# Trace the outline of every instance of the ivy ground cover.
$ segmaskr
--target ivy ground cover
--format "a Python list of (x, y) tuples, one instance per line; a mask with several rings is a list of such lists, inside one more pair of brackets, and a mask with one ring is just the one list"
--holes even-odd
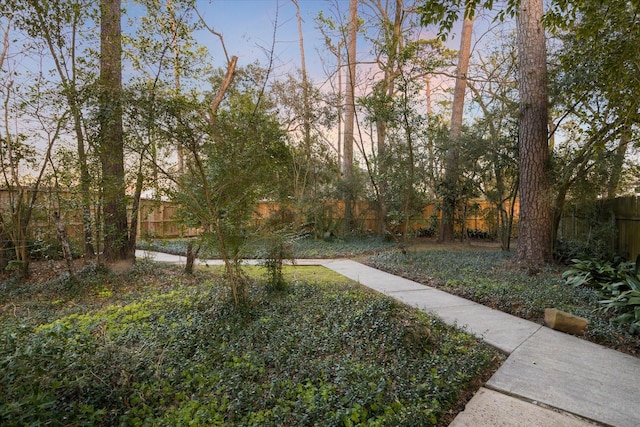
[[(391, 249), (397, 246), (395, 241), (374, 236), (367, 236), (343, 238), (338, 237), (329, 239), (315, 239), (308, 237), (285, 236), (284, 240), (290, 247), (292, 258), (332, 258), (351, 257), (359, 255), (370, 254)], [(139, 243), (137, 248), (186, 256), (189, 239), (150, 239)], [(256, 239), (248, 242), (243, 249), (245, 258), (263, 258), (268, 251), (268, 239)], [(203, 245), (202, 249), (198, 255), (202, 258), (219, 258), (219, 252), (214, 248)]]
[(37, 286), (10, 282), (2, 284), (0, 304), (0, 425), (289, 425), (378, 425), (401, 426), (447, 425), (455, 413), (499, 364), (503, 356), (474, 338), (435, 319), (317, 268), (299, 268), (287, 271), (288, 285), (285, 291), (269, 294), (257, 279), (251, 288), (251, 305), (238, 310), (231, 305), (223, 279), (208, 271), (198, 271), (195, 277), (182, 275), (176, 268), (143, 261), (125, 277), (97, 270), (84, 273), (77, 281), (62, 279)]
[(544, 308), (557, 308), (588, 319), (590, 323), (585, 334), (585, 339), (631, 354), (640, 355), (640, 336), (631, 334), (628, 328), (613, 323), (616, 314), (602, 310), (601, 296), (592, 289), (567, 285), (561, 276), (566, 267), (552, 265), (537, 271), (522, 269), (512, 263), (511, 254), (494, 250), (464, 249), (460, 248), (441, 250), (434, 245), (430, 248), (412, 251), (403, 254), (398, 251), (391, 251), (366, 257), (365, 262), (372, 266), (443, 290), (520, 317), (543, 324)]

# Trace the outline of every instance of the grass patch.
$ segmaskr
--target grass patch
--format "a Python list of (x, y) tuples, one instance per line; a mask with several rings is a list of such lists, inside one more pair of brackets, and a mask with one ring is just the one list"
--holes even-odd
[[(291, 247), (293, 258), (347, 258), (362, 255), (371, 254), (387, 250), (396, 247), (395, 242), (375, 236), (364, 236), (366, 237), (335, 238), (327, 240), (308, 238), (293, 238), (286, 240)], [(189, 239), (153, 239), (138, 244), (139, 249), (156, 251), (185, 256)], [(268, 250), (269, 243), (265, 241), (253, 241), (247, 243), (245, 248), (246, 258), (264, 258)], [(200, 258), (208, 258), (212, 259), (219, 258), (219, 253), (213, 248), (202, 247)]]
[(466, 398), (491, 374), (502, 358), (497, 352), (467, 334), (321, 268), (285, 268), (285, 276), (290, 282), (284, 292), (268, 293), (257, 279), (251, 287), (251, 307), (234, 310), (223, 282), (209, 268), (196, 271), (195, 277), (181, 275), (176, 267), (144, 262), (126, 277), (95, 270), (73, 285), (69, 281), (35, 287), (7, 284), (0, 320), (0, 424), (5, 425), (276, 425), (280, 426), (317, 425), (447, 425)]
[[(288, 284), (298, 284), (302, 282), (306, 282), (321, 285), (329, 285), (339, 283), (351, 283), (351, 281), (340, 274), (324, 267), (320, 266), (306, 266), (283, 265), (283, 276)], [(265, 278), (266, 274), (264, 267), (257, 265), (243, 265), (242, 269), (249, 277), (257, 281)], [(224, 272), (224, 265), (207, 265), (209, 266), (198, 265), (197, 270), (206, 274), (211, 274), (217, 276), (221, 276)]]
[(561, 275), (564, 269), (556, 266), (550, 266), (534, 275), (513, 265), (510, 254), (503, 251), (468, 250), (433, 250), (409, 252), (406, 256), (398, 252), (389, 252), (368, 257), (366, 261), (369, 265), (446, 291), (517, 316), (543, 324), (544, 308), (557, 308), (588, 319), (590, 323), (585, 334), (585, 338), (603, 345), (632, 354), (640, 355), (640, 337), (632, 335), (624, 328), (610, 323), (612, 315), (599, 310), (599, 295), (591, 289), (572, 287), (564, 284)]

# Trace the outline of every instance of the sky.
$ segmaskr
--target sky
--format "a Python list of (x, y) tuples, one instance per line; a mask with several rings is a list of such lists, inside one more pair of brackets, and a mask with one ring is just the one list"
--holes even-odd
[[(258, 60), (265, 65), (275, 37), (274, 49), (275, 53), (274, 71), (276, 75), (281, 75), (301, 67), (296, 9), (292, 0), (196, 0), (197, 7), (208, 25), (223, 34), (228, 54), (239, 56), (239, 66)], [(308, 74), (314, 82), (320, 83), (328, 77), (323, 69), (323, 58), (335, 65), (335, 61), (324, 45), (324, 40), (315, 20), (320, 11), (334, 20), (341, 16), (346, 20), (348, 16), (349, 0), (298, 0), (303, 23), (304, 48)], [(215, 65), (224, 66), (224, 59), (218, 38), (203, 30), (198, 40), (205, 43), (214, 56)], [(485, 12), (479, 12), (474, 27), (474, 36), (477, 40), (483, 32), (492, 25)], [(444, 43), (450, 48), (456, 50), (459, 46), (460, 23), (451, 32), (452, 37)], [(368, 44), (358, 41), (358, 58), (363, 59), (367, 54)], [(434, 38), (436, 33), (435, 26), (422, 31), (421, 38)]]
[[(292, 0), (197, 0), (197, 6), (208, 25), (223, 35), (228, 53), (239, 57), (239, 66), (258, 60), (263, 63), (268, 62), (268, 53), (273, 46), (275, 54), (275, 71), (285, 72), (301, 66), (296, 8)], [(321, 77), (322, 65), (317, 51), (323, 47), (323, 38), (314, 20), (322, 9), (326, 16), (334, 16), (338, 10), (342, 14), (347, 14), (350, 0), (299, 0), (300, 12), (303, 22), (303, 32), (305, 55), (308, 71), (314, 80)], [(222, 60), (219, 40), (209, 33), (203, 32), (200, 39), (205, 42), (214, 55), (214, 60)]]

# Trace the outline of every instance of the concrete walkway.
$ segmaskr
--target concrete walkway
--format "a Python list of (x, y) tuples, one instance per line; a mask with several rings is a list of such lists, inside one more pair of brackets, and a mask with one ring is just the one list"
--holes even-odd
[[(640, 427), (640, 359), (589, 342), (539, 325), (412, 281), (380, 271), (351, 260), (299, 260), (297, 265), (321, 265), (375, 290), (426, 312), (435, 314), (446, 322), (464, 328), (507, 354), (507, 360), (473, 398), (450, 425), (455, 427), (498, 426), (545, 427), (550, 426), (589, 426), (598, 425), (622, 427)], [(137, 251), (137, 257), (149, 257), (158, 261), (184, 263), (184, 257)], [(217, 261), (206, 261), (210, 266)]]

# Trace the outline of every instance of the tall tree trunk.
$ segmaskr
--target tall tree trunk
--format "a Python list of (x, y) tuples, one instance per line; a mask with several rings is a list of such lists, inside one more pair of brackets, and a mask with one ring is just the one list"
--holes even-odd
[(128, 233), (124, 173), (124, 151), (121, 95), (122, 89), (121, 0), (101, 0), (101, 12), (100, 81), (100, 157), (102, 169), (102, 189), (104, 232), (104, 257), (106, 261), (128, 259)]
[(301, 61), (301, 66), (303, 97), (303, 135), (307, 167), (311, 167), (311, 153), (312, 149), (311, 144), (311, 116), (310, 93), (309, 83), (306, 66), (304, 44), (302, 25), (302, 18), (300, 12), (300, 8), (297, 0), (292, 0), (296, 8), (296, 13), (298, 28), (299, 42), (299, 46)]
[(343, 178), (347, 185), (344, 196), (345, 211), (344, 212), (344, 232), (350, 232), (353, 224), (353, 211), (352, 206), (353, 200), (353, 196), (351, 188), (352, 184), (353, 154), (354, 137), (355, 103), (356, 45), (357, 29), (357, 0), (350, 0), (350, 19), (348, 29), (348, 40), (347, 51), (348, 71), (346, 89), (345, 112), (343, 169)]
[(443, 202), (439, 239), (440, 242), (450, 242), (454, 240), (454, 231), (455, 213), (458, 196), (457, 182), (459, 175), (459, 151), (458, 147), (461, 134), (464, 108), (464, 99), (467, 82), (467, 76), (470, 58), (471, 42), (473, 30), (473, 19), (465, 18), (463, 24), (456, 76), (450, 128), (450, 140), (446, 155)]
[[(179, 43), (180, 37), (178, 33), (178, 24), (172, 0), (167, 0), (167, 10), (170, 16), (171, 29), (172, 33), (173, 65), (174, 85), (176, 94), (180, 95), (181, 91), (181, 80), (180, 47)], [(184, 150), (181, 144), (178, 143), (176, 148), (177, 160), (177, 171), (178, 175), (182, 175), (184, 171)]]
[[(312, 154), (313, 150), (312, 143), (312, 117), (310, 96), (311, 90), (307, 72), (305, 55), (302, 20), (299, 4), (297, 0), (292, 0), (296, 8), (296, 14), (298, 29), (299, 45), (303, 96), (302, 105), (302, 122), (303, 136), (304, 158), (305, 163), (302, 167), (304, 170), (304, 184), (300, 189), (300, 194), (297, 200), (307, 206), (310, 203), (315, 206), (316, 200), (316, 196), (314, 190), (316, 189), (317, 175)], [(314, 224), (318, 224), (318, 209), (312, 209), (313, 213), (313, 220)], [(310, 188), (308, 188), (307, 181), (312, 180)]]
[(82, 208), (84, 249), (85, 257), (90, 259), (94, 258), (96, 254), (93, 242), (93, 230), (91, 206), (91, 178), (89, 173), (87, 157), (84, 138), (84, 133), (82, 129), (82, 119), (78, 110), (72, 106), (72, 113), (74, 117), (74, 124), (77, 141), (77, 147), (78, 161), (80, 172), (80, 189), (82, 204)]
[(53, 217), (57, 232), (59, 241), (61, 245), (68, 272), (71, 278), (75, 278), (75, 274), (73, 266), (73, 260), (71, 251), (66, 232), (64, 225), (61, 220), (59, 212), (55, 211)]
[(553, 248), (555, 246), (558, 236), (559, 229), (563, 214), (567, 195), (574, 180), (567, 180), (560, 185), (558, 189), (551, 208), (551, 243)]
[(143, 165), (144, 157), (142, 154), (139, 159), (139, 165), (136, 177), (136, 181), (133, 199), (132, 198), (131, 217), (129, 228), (129, 238), (127, 244), (127, 258), (131, 259), (135, 259), (136, 242), (138, 229), (138, 223), (140, 208), (140, 201), (144, 182)]
[[(58, 74), (67, 102), (73, 122), (74, 132), (76, 136), (76, 144), (78, 159), (78, 165), (80, 173), (80, 189), (82, 205), (82, 215), (84, 238), (84, 249), (86, 258), (95, 258), (95, 252), (93, 241), (93, 232), (90, 189), (91, 183), (91, 178), (89, 173), (85, 141), (84, 122), (81, 103), (77, 86), (78, 80), (78, 66), (76, 54), (76, 44), (78, 29), (80, 22), (80, 11), (76, 9), (71, 21), (71, 33), (70, 58), (65, 61), (63, 51), (59, 40), (51, 30), (49, 21), (42, 8), (43, 4), (35, 2), (34, 7), (34, 13), (42, 32), (41, 36), (47, 45)], [(70, 73), (66, 67), (68, 62), (71, 68)]]
[(337, 157), (339, 170), (339, 174), (343, 174), (343, 164), (342, 160), (343, 150), (343, 107), (342, 76), (343, 74), (341, 60), (341, 43), (339, 43), (336, 51), (337, 61), (337, 66), (338, 90), (336, 106), (337, 116)]
[[(78, 76), (76, 52), (76, 46), (73, 44), (71, 54), (71, 78), (67, 80), (63, 72), (62, 66), (57, 66), (59, 74), (64, 85), (68, 87), (67, 99), (73, 119), (74, 130), (76, 135), (78, 162), (80, 174), (80, 189), (82, 204), (82, 212), (84, 251), (85, 257), (91, 259), (96, 256), (93, 237), (93, 226), (91, 206), (92, 202), (91, 193), (91, 177), (89, 173), (88, 158), (86, 151), (85, 134), (83, 127), (84, 120), (81, 109), (81, 103), (78, 98), (79, 95), (77, 86)], [(74, 42), (78, 24), (74, 18), (73, 25)], [(54, 49), (50, 45), (50, 49), (53, 55)]]
[(519, 83), (520, 99), (519, 153), (520, 173), (520, 219), (517, 258), (522, 264), (537, 265), (549, 262), (552, 255), (551, 228), (550, 189), (548, 174), (549, 153), (548, 148), (548, 113), (546, 47), (545, 34), (542, 24), (543, 0), (521, 0), (517, 23), (517, 37), (520, 77)]
[(387, 233), (387, 202), (386, 198), (388, 191), (386, 177), (389, 163), (387, 145), (388, 123), (388, 111), (392, 108), (390, 104), (396, 90), (395, 82), (398, 74), (403, 49), (402, 26), (404, 11), (403, 0), (395, 0), (393, 23), (389, 18), (388, 13), (381, 3), (377, 3), (380, 15), (386, 22), (382, 25), (392, 24), (393, 30), (389, 39), (385, 41), (388, 45), (388, 53), (387, 64), (382, 67), (385, 75), (379, 90), (383, 102), (378, 108), (382, 111), (376, 118), (376, 127), (378, 163), (377, 206), (377, 213), (379, 228), (378, 232), (381, 236)]
[(628, 145), (631, 139), (631, 130), (630, 126), (626, 126), (622, 131), (619, 143), (615, 153), (614, 161), (607, 187), (607, 198), (612, 199), (616, 197), (617, 192), (621, 178)]

